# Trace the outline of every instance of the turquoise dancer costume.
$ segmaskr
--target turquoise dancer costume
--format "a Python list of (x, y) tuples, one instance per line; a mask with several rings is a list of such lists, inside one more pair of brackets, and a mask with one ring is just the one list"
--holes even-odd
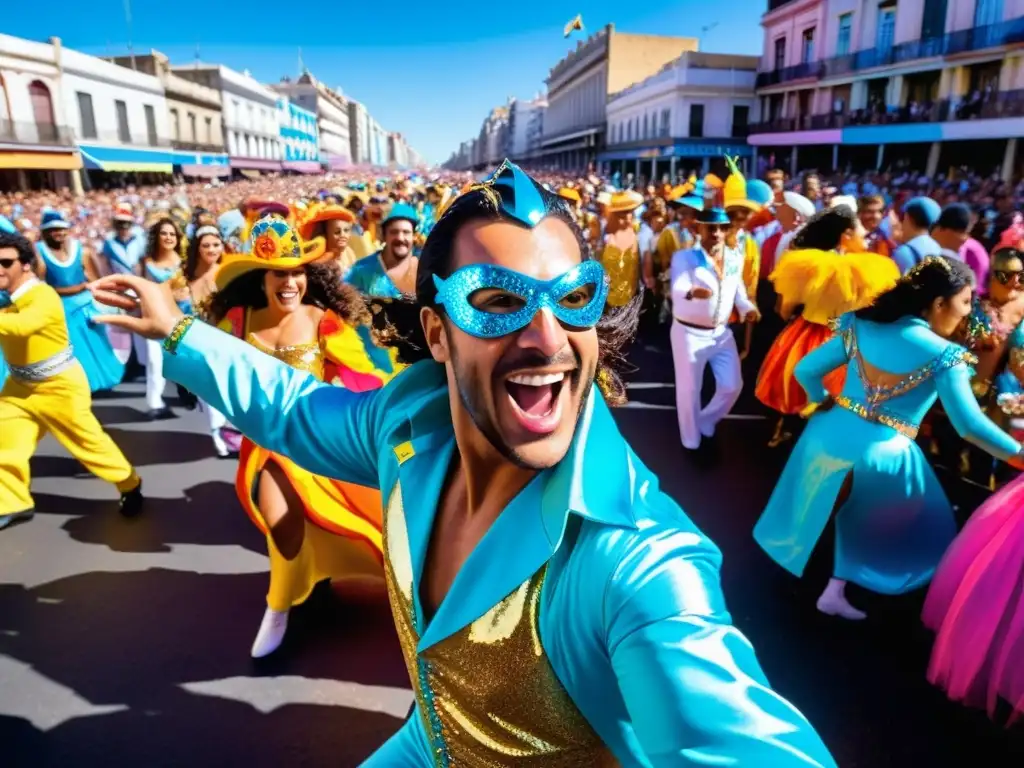
[[(16, 229), (9, 219), (0, 214), (0, 232), (15, 233)], [(0, 351), (0, 388), (2, 388), (7, 378), (7, 366), (1, 349)], [(10, 296), (7, 291), (0, 291), (0, 309), (11, 304)]]
[[(370, 297), (388, 299), (399, 299), (402, 294), (388, 275), (382, 260), (383, 250), (356, 261), (343, 279), (363, 294)], [(396, 203), (391, 208), (387, 216), (380, 224), (380, 233), (384, 232), (389, 222), (399, 220), (405, 220), (411, 223), (415, 232), (420, 223), (418, 213), (410, 206), (403, 203)]]
[[(310, 471), (383, 490), (385, 574), (400, 641), (417, 699), (417, 708), (402, 728), (365, 764), (371, 766), (525, 765), (574, 766), (749, 766), (787, 768), (836, 765), (809, 722), (769, 687), (748, 640), (732, 625), (720, 588), (721, 554), (666, 493), (623, 438), (599, 389), (592, 387), (567, 454), (555, 467), (539, 472), (500, 515), (461, 568), (434, 617), (428, 617), (421, 602), (424, 564), (437, 509), (456, 447), (445, 367), (429, 360), (414, 364), (381, 390), (360, 394), (328, 386), (209, 326), (184, 317), (165, 341), (165, 372), (223, 413), (255, 442), (287, 456)], [(438, 282), (439, 297), (461, 329), (486, 338), (530, 323), (524, 313), (496, 316), (457, 304), (479, 287), (516, 285), (529, 292), (533, 311), (558, 305), (595, 279), (588, 265), (546, 282), (475, 263)], [(489, 184), (506, 220), (535, 226), (558, 202), (515, 166), (505, 164)], [(573, 323), (591, 323), (601, 312), (558, 307)]]
[[(91, 293), (86, 289), (72, 295), (61, 295), (70, 341), (75, 357), (84, 369), (92, 392), (110, 389), (121, 382), (125, 366), (116, 356), (105, 326), (93, 323), (93, 318), (105, 311), (95, 303)], [(69, 260), (63, 262), (42, 240), (36, 244), (36, 249), (45, 266), (45, 281), (55, 289), (70, 288), (88, 282), (83, 262), (84, 252), (80, 242), (68, 239), (65, 243), (65, 252)], [(43, 227), (49, 214), (44, 214)]]
[[(852, 473), (851, 493), (836, 515), (835, 577), (883, 594), (901, 594), (926, 585), (957, 531), (952, 509), (921, 449), (914, 441), (921, 421), (938, 397), (958, 434), (1000, 458), (1011, 458), (1021, 447), (982, 414), (971, 389), (973, 357), (966, 349), (935, 334), (924, 319), (908, 316), (890, 324), (876, 324), (847, 314), (837, 324), (837, 335), (799, 362), (794, 373), (812, 403), (825, 400), (824, 375), (844, 365), (849, 369), (844, 388), (833, 409), (811, 416), (754, 531), (754, 538), (779, 565), (799, 577), (827, 523), (847, 476)], [(897, 385), (880, 388), (869, 385), (864, 362), (875, 368), (904, 376)]]

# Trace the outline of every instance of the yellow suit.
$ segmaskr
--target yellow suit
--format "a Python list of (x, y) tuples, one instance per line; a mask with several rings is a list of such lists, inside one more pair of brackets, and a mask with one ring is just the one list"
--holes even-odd
[(84, 369), (72, 358), (63, 307), (59, 295), (49, 285), (33, 281), (12, 292), (12, 305), (0, 310), (0, 347), (10, 368), (10, 375), (0, 395), (0, 516), (29, 511), (34, 505), (30, 490), (29, 461), (39, 440), (50, 431), (64, 447), (90, 471), (102, 479), (115, 484), (123, 494), (139, 485), (139, 479), (131, 465), (91, 412), (91, 393)]

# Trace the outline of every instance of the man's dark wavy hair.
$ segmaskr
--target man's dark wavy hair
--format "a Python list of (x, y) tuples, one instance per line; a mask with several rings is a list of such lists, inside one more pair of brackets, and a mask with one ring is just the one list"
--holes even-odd
[(4, 250), (9, 249), (16, 250), (18, 262), (30, 265), (34, 263), (36, 256), (32, 243), (25, 237), (17, 233), (0, 230), (0, 249)]
[[(430, 232), (419, 259), (415, 301), (411, 297), (394, 300), (371, 298), (369, 302), (378, 343), (396, 347), (401, 361), (408, 363), (431, 358), (425, 339), (420, 317), (420, 308), (426, 306), (443, 314), (443, 309), (435, 303), (436, 292), (433, 277), (447, 278), (451, 273), (454, 240), (459, 230), (472, 221), (517, 221), (503, 211), (503, 203), (514, 206), (514, 202), (501, 197), (510, 193), (488, 182), (475, 186), (455, 199)], [(599, 343), (599, 356), (595, 380), (608, 402), (614, 405), (625, 402), (625, 388), (620, 377), (625, 361), (625, 351), (636, 332), (642, 296), (639, 292), (630, 303), (619, 308), (607, 307), (597, 327)], [(531, 178), (531, 182), (542, 198), (545, 217), (551, 216), (563, 221), (573, 231), (584, 261), (595, 257), (583, 233), (562, 199), (544, 189)]]

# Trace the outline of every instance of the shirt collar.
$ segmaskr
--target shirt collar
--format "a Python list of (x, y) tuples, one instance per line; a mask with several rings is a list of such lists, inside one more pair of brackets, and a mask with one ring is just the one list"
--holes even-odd
[(35, 277), (31, 277), (14, 291), (10, 293), (10, 300), (13, 302), (25, 294), (33, 287), (39, 284), (41, 282)]

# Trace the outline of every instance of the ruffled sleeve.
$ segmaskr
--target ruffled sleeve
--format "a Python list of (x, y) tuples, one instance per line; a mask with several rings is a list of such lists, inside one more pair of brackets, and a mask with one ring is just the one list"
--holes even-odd
[(787, 303), (804, 305), (804, 317), (812, 322), (826, 324), (833, 318), (871, 304), (877, 296), (894, 286), (899, 277), (898, 268), (890, 259), (869, 253), (841, 255), (833, 251), (809, 250), (789, 251), (781, 261), (771, 277), (777, 291)]
[(237, 338), (243, 339), (245, 331), (245, 309), (242, 307), (232, 307), (217, 325), (220, 330), (224, 331)]
[(326, 361), (325, 382), (357, 392), (369, 391), (381, 387), (397, 374), (401, 368), (389, 351), (374, 345), (368, 327), (365, 333), (343, 321), (333, 311), (327, 311), (320, 322), (320, 338)]

